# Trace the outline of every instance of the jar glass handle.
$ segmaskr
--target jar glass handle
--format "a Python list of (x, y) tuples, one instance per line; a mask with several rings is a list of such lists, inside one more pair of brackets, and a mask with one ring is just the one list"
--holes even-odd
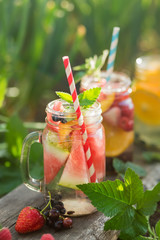
[(43, 179), (38, 179), (32, 178), (29, 172), (29, 158), (31, 145), (36, 142), (37, 142), (41, 143), (42, 133), (37, 131), (38, 132), (33, 132), (27, 135), (25, 139), (24, 139), (21, 156), (20, 165), (21, 173), (24, 184), (29, 188), (35, 191), (39, 191), (38, 192), (42, 191), (43, 183)]

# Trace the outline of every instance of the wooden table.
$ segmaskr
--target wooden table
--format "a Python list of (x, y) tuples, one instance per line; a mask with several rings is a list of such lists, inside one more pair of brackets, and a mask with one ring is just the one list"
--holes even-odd
[[(43, 233), (52, 233), (56, 240), (115, 240), (118, 238), (118, 234), (116, 231), (112, 231), (104, 232), (103, 230), (104, 222), (108, 219), (102, 214), (98, 212), (91, 215), (77, 218), (73, 218), (73, 227), (72, 229), (60, 231), (55, 233), (55, 231), (45, 226), (40, 230), (36, 232), (22, 235), (18, 234), (15, 230), (15, 224), (20, 210), (26, 206), (33, 206), (40, 207), (44, 204), (43, 195), (28, 189), (25, 185), (21, 185), (7, 195), (0, 199), (0, 223), (4, 226), (6, 226), (10, 228), (13, 238), (13, 240), (24, 240), (22, 239), (31, 240), (40, 240)], [(146, 165), (145, 167), (147, 171), (147, 176), (143, 180), (144, 184), (148, 189), (152, 189), (155, 184), (160, 180), (160, 164), (159, 163), (152, 165)]]

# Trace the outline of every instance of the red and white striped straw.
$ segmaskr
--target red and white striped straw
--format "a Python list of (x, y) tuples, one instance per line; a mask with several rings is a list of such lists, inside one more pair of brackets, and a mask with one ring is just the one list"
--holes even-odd
[(84, 151), (86, 156), (87, 164), (89, 172), (90, 180), (92, 182), (96, 182), (96, 174), (94, 166), (91, 157), (91, 153), (88, 138), (84, 121), (83, 116), (81, 112), (79, 101), (77, 93), (76, 88), (72, 71), (70, 64), (69, 57), (67, 56), (62, 57), (63, 61), (67, 78), (69, 85), (70, 91), (72, 96), (74, 107), (77, 117), (78, 123), (81, 128), (82, 134)]

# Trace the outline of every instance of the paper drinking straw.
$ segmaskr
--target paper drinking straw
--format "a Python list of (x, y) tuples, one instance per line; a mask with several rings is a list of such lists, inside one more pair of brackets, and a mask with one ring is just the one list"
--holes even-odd
[(88, 138), (84, 121), (83, 116), (81, 112), (79, 101), (77, 93), (73, 76), (72, 70), (70, 64), (69, 57), (67, 56), (62, 57), (63, 61), (67, 78), (69, 85), (70, 91), (72, 96), (74, 107), (77, 117), (78, 123), (81, 128), (82, 134), (84, 151), (86, 156), (87, 164), (89, 172), (90, 180), (92, 182), (96, 182), (96, 174), (94, 166), (91, 157), (91, 153)]
[(114, 27), (113, 30), (111, 43), (109, 55), (107, 67), (107, 78), (106, 78), (108, 82), (110, 80), (112, 72), (113, 72), (115, 59), (116, 55), (116, 53), (118, 42), (120, 28), (118, 27)]

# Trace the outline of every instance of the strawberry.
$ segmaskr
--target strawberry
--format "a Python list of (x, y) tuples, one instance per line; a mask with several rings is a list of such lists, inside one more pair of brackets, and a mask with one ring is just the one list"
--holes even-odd
[(130, 119), (124, 116), (122, 116), (119, 121), (119, 127), (120, 127), (125, 131), (129, 131), (133, 130), (133, 120)]
[(26, 233), (35, 231), (41, 229), (45, 223), (45, 221), (44, 217), (40, 212), (40, 211), (30, 206), (26, 206), (28, 207), (23, 208), (20, 213), (17, 220), (15, 227), (15, 230), (19, 233)]
[(5, 227), (6, 228), (1, 228), (0, 231), (0, 240), (11, 240), (12, 238), (11, 234), (9, 229)]
[(55, 240), (53, 236), (50, 234), (43, 234), (40, 240)]

